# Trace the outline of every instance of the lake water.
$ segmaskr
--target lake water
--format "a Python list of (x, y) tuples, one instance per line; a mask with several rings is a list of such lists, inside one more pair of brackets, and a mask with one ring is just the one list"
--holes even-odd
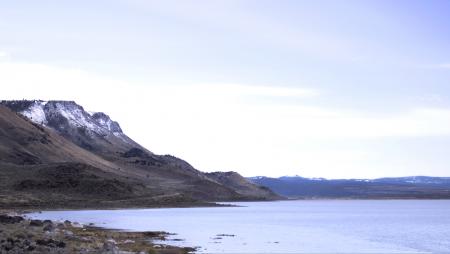
[(200, 246), (198, 252), (217, 253), (337, 253), (450, 253), (450, 200), (381, 200), (377, 201), (349, 200), (313, 200), (305, 201), (254, 202), (232, 203), (244, 207), (185, 208), (68, 211), (51, 211), (30, 214), (27, 216), (40, 219), (69, 220), (84, 223), (93, 223), (97, 226), (135, 231), (164, 231), (176, 233), (167, 244), (196, 247)]

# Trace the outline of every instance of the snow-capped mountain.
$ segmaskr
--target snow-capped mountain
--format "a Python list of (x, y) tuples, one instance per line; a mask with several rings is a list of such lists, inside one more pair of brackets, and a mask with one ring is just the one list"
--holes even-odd
[(57, 126), (61, 126), (66, 123), (74, 127), (84, 128), (88, 131), (100, 135), (104, 135), (113, 134), (118, 135), (122, 133), (122, 131), (118, 123), (111, 120), (109, 116), (104, 113), (100, 112), (89, 113), (81, 106), (72, 101), (49, 101), (35, 100), (33, 101), (1, 101), (0, 103), (11, 108), (22, 108), (16, 112), (23, 115), (32, 121), (40, 125), (53, 127)]
[(450, 178), (448, 177), (439, 177), (419, 176), (410, 176), (406, 177), (388, 178), (382, 178), (371, 180), (375, 182), (396, 183), (405, 183), (413, 184), (434, 185), (450, 185)]
[(72, 101), (61, 101), (23, 100), (21, 101), (0, 101), (0, 104), (6, 106), (24, 116), (35, 123), (55, 130), (62, 135), (70, 139), (75, 143), (90, 150), (95, 149), (100, 149), (100, 143), (107, 140), (107, 143), (113, 143), (125, 149), (130, 149), (131, 147), (138, 146), (136, 143), (124, 134), (119, 124), (111, 119), (108, 115), (102, 112), (88, 112), (81, 106)]

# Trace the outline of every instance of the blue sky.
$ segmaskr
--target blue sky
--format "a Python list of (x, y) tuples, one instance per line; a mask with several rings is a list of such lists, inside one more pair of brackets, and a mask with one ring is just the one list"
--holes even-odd
[(130, 136), (156, 153), (170, 153), (183, 158), (203, 171), (234, 170), (246, 175), (299, 175), (330, 178), (417, 175), (433, 175), (450, 176), (450, 158), (444, 153), (450, 149), (450, 34), (449, 1), (220, 1), (117, 1), (1, 1), (0, 6), (0, 82), (3, 99), (39, 98), (75, 100), (90, 110), (105, 111), (118, 121)]

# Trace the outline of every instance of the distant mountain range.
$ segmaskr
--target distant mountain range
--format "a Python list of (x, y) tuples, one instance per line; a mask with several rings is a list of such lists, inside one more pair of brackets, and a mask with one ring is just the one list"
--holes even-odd
[(264, 186), (285, 197), (305, 199), (326, 198), (359, 199), (450, 199), (450, 177), (435, 177), (419, 176), (390, 178), (368, 179), (347, 179), (329, 180), (321, 178), (305, 178), (300, 176), (273, 178), (260, 176), (247, 178), (254, 183)]
[(281, 198), (270, 190), (252, 183), (235, 172), (207, 174), (197, 170), (185, 161), (170, 155), (157, 155), (140, 145), (125, 134), (118, 123), (110, 119), (107, 114), (100, 112), (94, 113), (86, 112), (83, 107), (71, 101), (18, 100), (20, 101), (0, 101), (0, 208), (27, 207), (52, 207), (56, 208), (79, 207), (118, 207), (186, 205), (209, 201), (264, 200), (271, 200)]

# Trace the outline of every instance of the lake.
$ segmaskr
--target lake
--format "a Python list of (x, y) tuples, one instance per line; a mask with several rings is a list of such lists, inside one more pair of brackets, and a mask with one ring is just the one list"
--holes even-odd
[(405, 253), (450, 252), (450, 200), (312, 200), (310, 201), (290, 201), (230, 203), (243, 207), (185, 208), (106, 210), (64, 211), (50, 211), (28, 214), (31, 218), (58, 220), (68, 220), (84, 223), (93, 223), (97, 226), (134, 231), (164, 231), (175, 233), (166, 244), (195, 247), (199, 247), (198, 252), (215, 253), (313, 253)]

